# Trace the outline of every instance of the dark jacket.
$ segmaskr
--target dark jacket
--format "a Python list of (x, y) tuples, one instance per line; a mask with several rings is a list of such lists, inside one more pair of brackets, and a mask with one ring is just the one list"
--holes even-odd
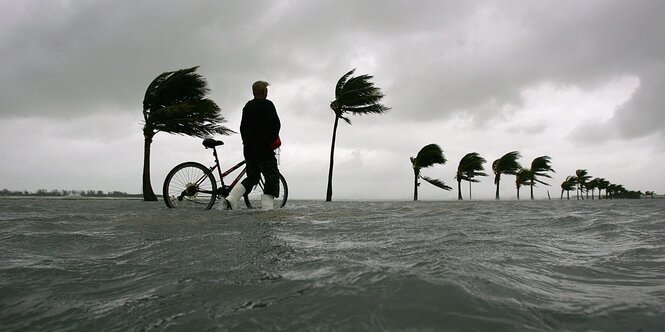
[(281, 124), (274, 105), (269, 99), (253, 99), (248, 102), (243, 109), (240, 131), (243, 142), (243, 148), (245, 159), (258, 160), (267, 160), (275, 158), (273, 149), (269, 146), (275, 141), (279, 134)]

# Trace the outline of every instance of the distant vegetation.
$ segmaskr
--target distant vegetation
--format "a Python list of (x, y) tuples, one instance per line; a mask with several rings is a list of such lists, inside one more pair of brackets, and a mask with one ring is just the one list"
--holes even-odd
[[(494, 181), (496, 187), (495, 198), (499, 200), (499, 188), (501, 175), (514, 175), (516, 188), (517, 199), (520, 200), (520, 190), (522, 186), (530, 186), (530, 198), (534, 200), (534, 187), (541, 185), (550, 186), (543, 178), (549, 179), (553, 177), (548, 173), (554, 173), (551, 162), (551, 156), (540, 156), (531, 161), (530, 168), (523, 168), (519, 162), (521, 155), (518, 151), (510, 151), (492, 163), (492, 170), (495, 176)], [(639, 191), (627, 190), (622, 184), (616, 184), (599, 177), (593, 178), (586, 169), (577, 169), (574, 175), (567, 176), (561, 184), (561, 194), (560, 199), (564, 199), (564, 192), (566, 195), (566, 199), (570, 199), (570, 191), (575, 191), (577, 200), (596, 199), (628, 199), (653, 198), (657, 195), (652, 191)], [(428, 178), (420, 175), (420, 168), (429, 167), (435, 164), (445, 164), (446, 160), (440, 147), (435, 144), (430, 144), (422, 149), (416, 158), (411, 157), (415, 176), (414, 193), (414, 200), (418, 199), (417, 191), (419, 184), (418, 180), (423, 179), (446, 190), (451, 189), (440, 180)], [(461, 181), (469, 181), (469, 186), (473, 182), (480, 182), (473, 177), (480, 176), (486, 176), (483, 165), (487, 160), (474, 151), (467, 154), (460, 160), (456, 176), (458, 184), (458, 200), (462, 200)], [(469, 200), (471, 197), (471, 188), (469, 187)], [(597, 188), (598, 194), (594, 193)]]
[(23, 190), (15, 191), (4, 189), (0, 192), (0, 196), (29, 196), (52, 197), (65, 197), (70, 196), (93, 197), (142, 197), (142, 194), (129, 194), (125, 192), (116, 191), (106, 192), (99, 190), (52, 190), (40, 189), (34, 192)]

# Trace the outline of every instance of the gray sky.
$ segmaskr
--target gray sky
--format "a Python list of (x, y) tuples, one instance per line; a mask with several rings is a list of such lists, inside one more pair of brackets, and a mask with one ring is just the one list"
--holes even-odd
[[(352, 126), (342, 123), (338, 131), (334, 184), (334, 199), (411, 199), (413, 175), (409, 159), (428, 143), (440, 144), (449, 163), (423, 170), (424, 175), (440, 178), (456, 189), (455, 172), (461, 156), (476, 151), (488, 160), (486, 167), (491, 174), (491, 162), (509, 151), (520, 150), (524, 167), (541, 154), (551, 156), (555, 170), (550, 187), (535, 188), (536, 198), (559, 197), (561, 181), (580, 167), (632, 190), (665, 192), (665, 26), (663, 1), (220, 1), (80, 1), (0, 0), (0, 58), (4, 61), (0, 75), (0, 156), (0, 189), (88, 189), (140, 193), (143, 144), (141, 129), (142, 97), (148, 85), (159, 73), (197, 65), (211, 88), (210, 97), (221, 106), (229, 128), (238, 130), (242, 106), (251, 96), (251, 84), (258, 79), (271, 82), (269, 97), (274, 102), (282, 120), (281, 170), (288, 179), (292, 198), (324, 199), (334, 116), (329, 107), (337, 80), (350, 69), (373, 75), (375, 84), (385, 93), (384, 103), (393, 109), (383, 116), (352, 117)], [(152, 185), (159, 193), (166, 173), (175, 165), (189, 159), (209, 163), (213, 160), (198, 139), (159, 133), (152, 144)], [(240, 136), (217, 137), (228, 143), (220, 150), (227, 166), (242, 158)], [(421, 199), (456, 199), (456, 190), (445, 192), (426, 183), (421, 185)], [(474, 198), (494, 198), (492, 176), (473, 186)], [(501, 186), (502, 199), (515, 198), (514, 177), (504, 175)]]

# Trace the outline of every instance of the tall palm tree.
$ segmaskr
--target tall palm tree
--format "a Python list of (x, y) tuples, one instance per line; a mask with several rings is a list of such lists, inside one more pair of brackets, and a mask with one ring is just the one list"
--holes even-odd
[(448, 186), (440, 180), (427, 177), (420, 174), (420, 169), (430, 167), (436, 164), (445, 164), (447, 161), (441, 148), (436, 144), (430, 144), (423, 147), (418, 153), (416, 157), (410, 157), (410, 158), (414, 172), (414, 201), (418, 201), (418, 193), (419, 179), (422, 179), (444, 190), (451, 190), (452, 188)]
[(530, 170), (529, 174), (530, 196), (531, 200), (535, 199), (534, 198), (533, 189), (537, 182), (538, 183), (549, 186), (549, 184), (539, 179), (539, 177), (551, 178), (551, 176), (547, 173), (551, 172), (555, 172), (551, 165), (551, 158), (548, 156), (541, 156), (536, 158), (532, 161)]
[(495, 197), (497, 200), (500, 199), (499, 190), (500, 180), (501, 174), (505, 174), (516, 175), (522, 168), (518, 161), (521, 156), (518, 151), (513, 151), (506, 154), (500, 158), (494, 161), (492, 165), (492, 169), (495, 175), (494, 181), (496, 185), (496, 193)]
[(458, 183), (458, 200), (462, 200), (461, 185), (461, 181), (464, 180), (469, 182), (469, 199), (471, 199), (471, 182), (478, 182), (480, 181), (474, 178), (476, 176), (488, 176), (484, 171), (484, 167), (483, 165), (486, 161), (486, 159), (482, 157), (476, 152), (472, 152), (465, 155), (460, 161), (458, 166), (456, 178)]
[(199, 137), (215, 134), (225, 135), (234, 132), (221, 125), (225, 121), (218, 106), (205, 96), (209, 91), (207, 83), (203, 77), (194, 71), (199, 67), (194, 67), (175, 71), (165, 72), (155, 78), (147, 88), (143, 102), (143, 130), (144, 140), (143, 191), (144, 200), (156, 202), (157, 198), (152, 189), (150, 178), (150, 162), (151, 144), (155, 135), (160, 132)]
[(519, 201), (520, 197), (520, 189), (522, 186), (531, 185), (531, 171), (527, 169), (520, 169), (516, 174), (516, 181), (515, 181), (517, 192), (517, 198)]
[(561, 190), (562, 188), (561, 195), (561, 199), (563, 199), (563, 195), (564, 191), (566, 191), (568, 200), (570, 199), (569, 194), (570, 191), (576, 189), (577, 181), (578, 181), (576, 177), (574, 176), (567, 176), (565, 180), (561, 183)]
[(348, 113), (359, 115), (368, 114), (381, 114), (391, 109), (379, 103), (384, 96), (379, 89), (370, 80), (374, 77), (369, 75), (351, 76), (355, 72), (355, 68), (341, 77), (336, 84), (335, 93), (335, 100), (331, 102), (330, 107), (335, 114), (330, 155), (330, 160), (327, 189), (326, 197), (326, 201), (332, 201), (332, 184), (335, 146), (337, 129), (340, 118), (351, 125), (351, 121), (347, 116)]
[(591, 177), (586, 169), (577, 169), (576, 172), (578, 190), (578, 194), (577, 199), (579, 200), (580, 194), (582, 197), (582, 199), (585, 199), (583, 195), (587, 185), (587, 183)]

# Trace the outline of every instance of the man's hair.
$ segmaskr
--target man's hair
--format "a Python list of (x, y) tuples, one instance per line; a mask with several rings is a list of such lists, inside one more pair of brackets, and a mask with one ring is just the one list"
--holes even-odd
[(253, 83), (252, 88), (253, 93), (255, 96), (263, 94), (267, 92), (267, 87), (270, 84), (264, 81), (255, 81), (257, 82)]

